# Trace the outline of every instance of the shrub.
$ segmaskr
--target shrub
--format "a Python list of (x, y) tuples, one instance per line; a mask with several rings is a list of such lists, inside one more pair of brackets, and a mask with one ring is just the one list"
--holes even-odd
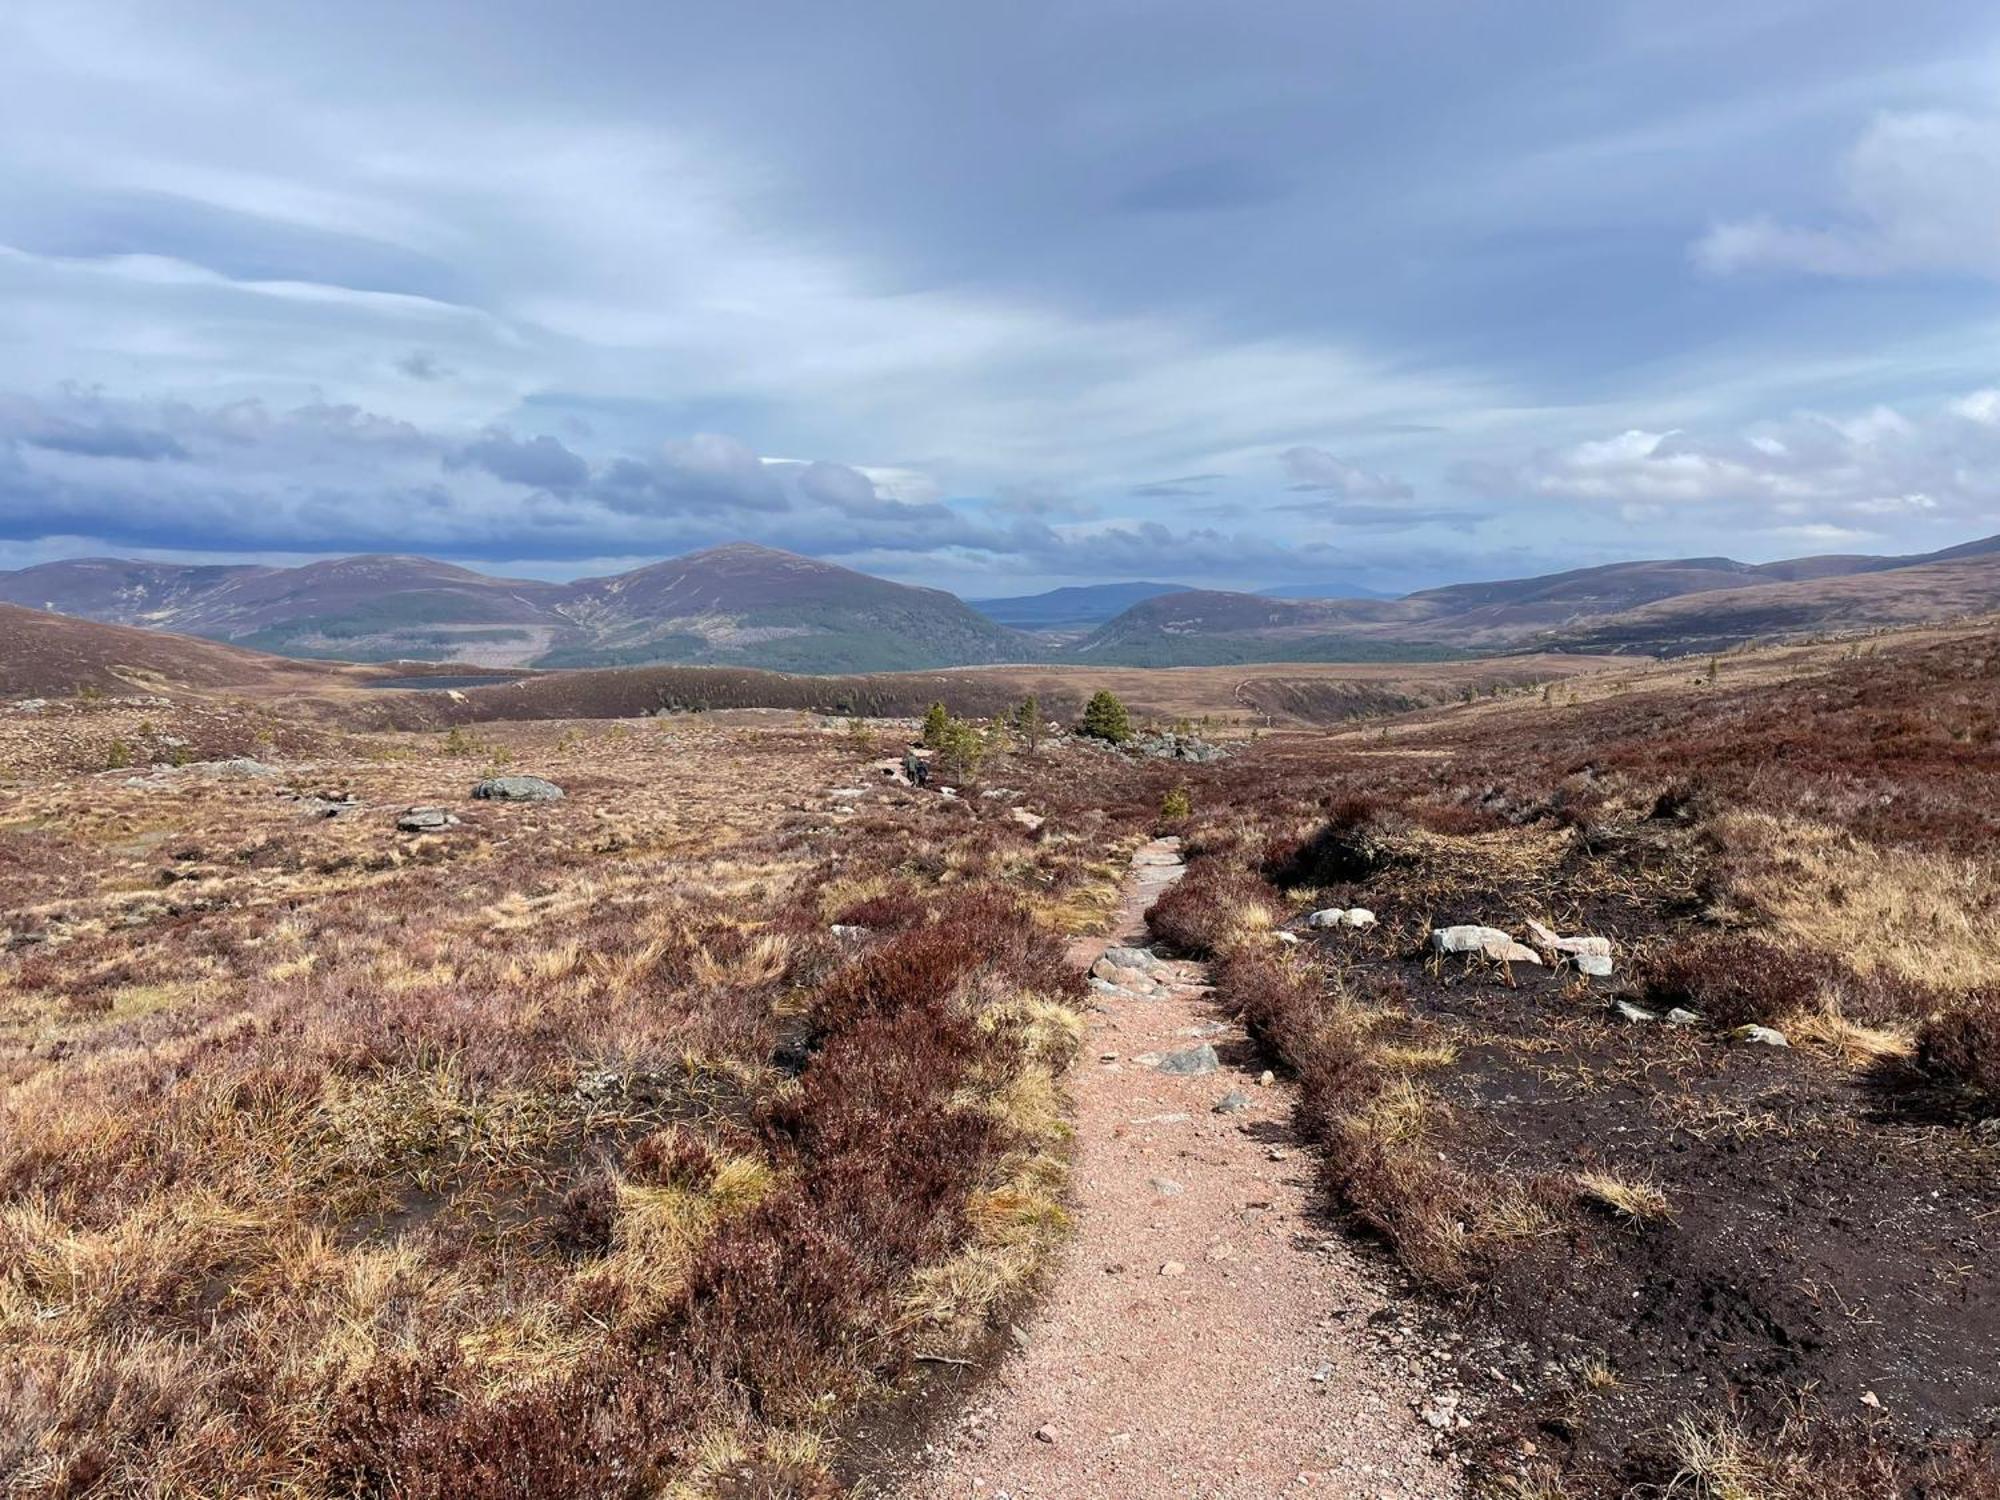
[(1960, 996), (1922, 1026), (1918, 1034), (1917, 1067), (1932, 1080), (1967, 1091), (1985, 1113), (2000, 1113), (2000, 990), (1988, 989)]
[(1754, 935), (1715, 935), (1677, 943), (1644, 959), (1639, 971), (1645, 999), (1659, 1009), (1682, 1007), (1695, 1011), (1710, 1022), (1725, 1027), (1769, 1023), (1812, 1008), (1829, 988), (1837, 994), (1850, 975), (1835, 958), (1806, 949), (1782, 947)]
[(1267, 926), (1272, 915), (1267, 888), (1247, 873), (1216, 860), (1198, 862), (1181, 881), (1164, 893), (1146, 913), (1146, 920), (1157, 938), (1194, 957), (1209, 957), (1233, 945), (1248, 928)]
[(1163, 821), (1178, 823), (1184, 821), (1192, 815), (1192, 801), (1188, 788), (1184, 785), (1177, 785), (1166, 793), (1161, 801), (1160, 815)]
[(1394, 837), (1405, 825), (1403, 817), (1372, 798), (1355, 796), (1336, 801), (1325, 824), (1305, 837), (1274, 839), (1265, 849), (1260, 865), (1265, 878), (1280, 887), (1311, 887), (1365, 880), (1395, 859)]
[(108, 748), (106, 758), (106, 768), (113, 770), (130, 768), (134, 762), (134, 752), (131, 746), (121, 738), (114, 738)]
[(1107, 690), (1098, 690), (1086, 705), (1080, 727), (1080, 733), (1114, 744), (1123, 744), (1131, 738), (1132, 732), (1128, 710), (1121, 700)]

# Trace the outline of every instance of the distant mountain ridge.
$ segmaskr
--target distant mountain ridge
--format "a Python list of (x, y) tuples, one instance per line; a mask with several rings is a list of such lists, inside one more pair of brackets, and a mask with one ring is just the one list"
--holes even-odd
[(813, 672), (901, 670), (1032, 658), (1037, 648), (942, 591), (909, 587), (779, 550), (736, 543), (616, 575), (566, 583), (494, 577), (421, 557), (370, 554), (289, 568), (211, 567), (101, 559), (51, 563), (0, 575), (0, 602), (207, 637), (284, 655), (353, 660), (454, 660), (481, 665), (606, 666), (650, 662), (752, 665)]
[(733, 543), (614, 575), (565, 583), (495, 577), (423, 557), (371, 554), (286, 568), (82, 558), (0, 573), (0, 602), (217, 640), (286, 656), (369, 661), (412, 659), (489, 666), (595, 667), (646, 664), (731, 665), (807, 673), (876, 672), (1041, 661), (1141, 666), (1220, 665), (1257, 662), (1422, 660), (1529, 649), (1668, 652), (1717, 649), (1745, 638), (1905, 623), (2000, 608), (2000, 536), (1913, 557), (1821, 556), (1750, 565), (1719, 557), (1619, 563), (1534, 577), (1447, 585), (1395, 599), (1304, 599), (1136, 582), (1077, 587), (972, 606), (945, 591), (907, 586), (769, 547)]
[(1529, 649), (1659, 652), (1712, 650), (1758, 636), (1913, 623), (1955, 614), (2000, 609), (2000, 535), (1927, 554), (1900, 557), (1820, 556), (1753, 565), (1724, 558), (1675, 559), (1612, 564), (1529, 578), (1442, 586), (1392, 600), (1284, 600), (1244, 593), (1197, 591), (1147, 600), (1107, 622), (1072, 647), (1075, 659), (1127, 665), (1199, 665), (1295, 660), (1388, 660)]
[(1067, 586), (1032, 595), (969, 600), (970, 607), (998, 623), (1022, 630), (1053, 630), (1098, 624), (1147, 599), (1187, 591), (1188, 585), (1134, 581), (1093, 585)]

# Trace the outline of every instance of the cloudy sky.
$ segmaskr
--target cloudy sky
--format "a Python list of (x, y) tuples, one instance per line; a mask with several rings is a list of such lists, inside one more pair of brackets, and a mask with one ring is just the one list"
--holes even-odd
[(0, 12), (0, 566), (92, 553), (279, 559), (372, 550), (422, 551), (499, 571), (573, 577), (745, 537), (976, 595), (1127, 576), (1234, 586), (1332, 582), (1390, 589), (1645, 556), (1924, 550), (2000, 530), (2000, 10), (1979, 0), (1591, 0), (937, 4), (372, 3), (315, 6), (12, 0)]

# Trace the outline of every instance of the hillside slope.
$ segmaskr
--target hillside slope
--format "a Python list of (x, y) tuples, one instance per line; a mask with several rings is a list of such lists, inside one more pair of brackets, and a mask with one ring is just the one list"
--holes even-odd
[(1186, 585), (1137, 581), (1063, 587), (1032, 595), (968, 600), (972, 608), (997, 623), (1024, 630), (1061, 630), (1098, 625), (1146, 599), (1189, 591)]
[(1906, 557), (1816, 557), (1753, 565), (1716, 557), (1622, 563), (1529, 578), (1445, 586), (1393, 600), (1284, 600), (1222, 591), (1194, 591), (1144, 601), (1102, 625), (1073, 649), (1078, 660), (1156, 666), (1316, 660), (1409, 660), (1518, 649), (1671, 652), (1716, 650), (1756, 638), (1918, 623), (2000, 608), (2000, 536), (1929, 554)]
[(1032, 659), (1039, 651), (1028, 639), (989, 620), (949, 593), (903, 585), (777, 549), (735, 543), (606, 578), (582, 580), (568, 587), (560, 611), (577, 632), (577, 640), (540, 658), (545, 666), (600, 666), (657, 662), (715, 663), (814, 672), (903, 670)]
[(145, 629), (106, 624), (0, 603), (0, 698), (63, 697), (84, 693), (124, 695), (189, 691), (310, 692), (339, 682), (341, 669)]
[(941, 591), (909, 587), (771, 548), (740, 544), (712, 549), (617, 575), (564, 584), (498, 577), (421, 557), (374, 555), (329, 560), (294, 568), (204, 567), (97, 559), (52, 563), (0, 575), (0, 600), (108, 623), (130, 624), (223, 640), (287, 655), (360, 661), (447, 660), (490, 666), (596, 666), (661, 662), (730, 664), (814, 672), (894, 670), (1034, 659), (1041, 649)]

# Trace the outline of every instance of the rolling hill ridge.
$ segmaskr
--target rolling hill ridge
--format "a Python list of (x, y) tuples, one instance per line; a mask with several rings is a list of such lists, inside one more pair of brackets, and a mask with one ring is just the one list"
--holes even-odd
[(1423, 661), (1520, 650), (1668, 653), (1717, 650), (1749, 638), (1906, 624), (2000, 608), (2000, 536), (1913, 557), (1817, 556), (1751, 565), (1720, 557), (1618, 563), (1533, 577), (1446, 585), (1394, 599), (1301, 599), (1139, 582), (1080, 587), (971, 606), (948, 592), (909, 586), (780, 550), (739, 542), (620, 573), (566, 583), (496, 577), (419, 556), (367, 555), (281, 568), (80, 558), (0, 574), (0, 601), (115, 624), (184, 633), (297, 658), (450, 661), (488, 667), (605, 667), (659, 664), (743, 666), (807, 673), (868, 673), (1004, 663), (1061, 662), (1110, 666), (1221, 666), (1250, 663)]

